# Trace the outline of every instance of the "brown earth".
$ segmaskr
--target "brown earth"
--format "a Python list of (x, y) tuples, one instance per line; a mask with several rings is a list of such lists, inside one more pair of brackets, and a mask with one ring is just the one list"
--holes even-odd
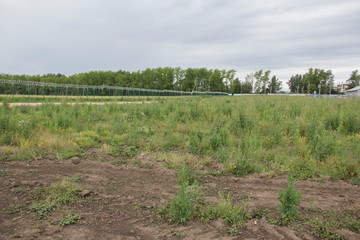
[[(25, 239), (181, 239), (318, 239), (305, 231), (301, 232), (295, 231), (287, 227), (272, 225), (265, 218), (249, 220), (246, 224), (238, 228), (239, 235), (232, 236), (227, 233), (230, 226), (220, 219), (207, 223), (193, 221), (186, 226), (172, 224), (155, 212), (157, 206), (162, 206), (177, 192), (176, 183), (177, 179), (175, 170), (167, 169), (157, 162), (151, 155), (141, 154), (137, 156), (138, 163), (136, 167), (133, 163), (118, 165), (110, 164), (114, 159), (102, 159), (106, 162), (95, 161), (97, 153), (88, 153), (79, 158), (60, 161), (50, 160), (38, 160), (26, 162), (0, 162), (0, 239), (20, 238)], [(258, 175), (252, 175), (240, 178), (227, 176), (217, 178), (207, 174), (200, 177), (204, 180), (202, 187), (208, 201), (219, 202), (218, 191), (230, 192), (236, 201), (248, 201), (249, 208), (268, 209), (276, 214), (276, 206), (280, 204), (277, 199), (279, 190), (287, 185), (287, 179), (283, 177), (277, 177), (270, 179), (262, 178)], [(323, 182), (310, 180), (296, 182), (296, 187), (303, 195), (302, 203), (300, 211), (307, 209), (314, 209), (326, 211), (341, 211), (347, 209), (360, 209), (360, 187), (341, 181), (333, 182), (322, 178)], [(32, 212), (9, 213), (9, 209), (15, 205), (29, 207), (34, 200), (29, 198), (29, 194), (37, 186), (47, 186), (66, 177), (73, 177), (81, 173), (79, 184), (85, 187), (82, 200), (72, 205), (60, 208), (50, 214), (47, 220), (38, 221)], [(70, 211), (78, 212), (82, 219), (78, 223), (63, 227), (52, 224)], [(360, 239), (360, 235), (348, 230), (338, 230), (348, 239)]]

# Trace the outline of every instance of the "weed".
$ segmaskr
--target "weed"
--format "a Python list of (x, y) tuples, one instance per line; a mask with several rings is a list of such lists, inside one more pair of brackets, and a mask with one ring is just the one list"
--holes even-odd
[(197, 129), (190, 132), (189, 140), (190, 146), (190, 151), (194, 154), (200, 154), (201, 152), (201, 144), (203, 136), (203, 132), (201, 130)]
[(126, 151), (126, 155), (129, 157), (135, 157), (138, 153), (138, 148), (137, 150), (136, 146), (131, 146), (127, 147)]
[(129, 162), (129, 160), (125, 159), (117, 159), (113, 161), (112, 164), (115, 165), (127, 165)]
[(294, 177), (289, 176), (288, 181), (288, 186), (278, 192), (279, 195), (278, 200), (279, 200), (281, 204), (277, 207), (280, 211), (283, 223), (285, 224), (290, 222), (295, 219), (295, 218), (298, 214), (297, 207), (300, 206), (301, 202), (302, 194), (297, 191), (294, 185), (295, 181)]
[(77, 173), (74, 177), (70, 178), (69, 179), (70, 182), (79, 182), (81, 179), (81, 174), (79, 173)]
[(75, 214), (70, 213), (65, 216), (64, 216), (62, 220), (58, 222), (54, 222), (56, 225), (64, 227), (64, 226), (74, 224), (81, 220), (83, 218), (77, 213), (73, 213)]
[(36, 213), (39, 219), (46, 219), (50, 212), (62, 205), (73, 204), (76, 200), (80, 198), (80, 193), (83, 188), (76, 183), (65, 178), (59, 182), (55, 183), (48, 187), (36, 187), (33, 192), (33, 198), (37, 200), (44, 199), (39, 203), (34, 203), (30, 206), (30, 210)]
[(173, 236), (175, 236), (181, 239), (185, 238), (185, 234), (178, 231), (172, 231)]
[(23, 204), (17, 204), (11, 203), (9, 208), (7, 209), (7, 213), (12, 214), (19, 213), (25, 210), (25, 205)]
[(178, 193), (175, 197), (171, 199), (169, 209), (170, 221), (172, 222), (184, 224), (188, 221), (193, 219), (194, 207), (191, 201), (189, 194), (186, 190), (187, 186), (185, 183), (184, 185), (182, 185), (178, 191)]
[(224, 175), (222, 171), (218, 170), (208, 170), (208, 174), (214, 177), (222, 177)]
[(235, 161), (229, 162), (227, 166), (227, 171), (237, 176), (243, 176), (251, 173), (256, 172), (256, 168), (254, 164), (248, 160), (244, 158), (246, 157), (241, 156)]
[(224, 197), (223, 193), (219, 193), (219, 196), (221, 200), (221, 202), (217, 204), (213, 204), (208, 207), (202, 214), (201, 219), (205, 221), (210, 221), (214, 219), (220, 218), (224, 220), (230, 225), (240, 226), (241, 225), (245, 223), (250, 217), (247, 207), (247, 203), (245, 202), (238, 205), (233, 205), (232, 203), (232, 199), (229, 192), (226, 198)]
[(227, 233), (231, 236), (236, 236), (241, 234), (241, 232), (239, 232), (237, 228), (228, 228), (228, 229)]
[(36, 213), (39, 220), (46, 219), (50, 212), (55, 209), (55, 207), (53, 203), (49, 202), (44, 202), (46, 203), (37, 203), (33, 204), (30, 208), (30, 210)]

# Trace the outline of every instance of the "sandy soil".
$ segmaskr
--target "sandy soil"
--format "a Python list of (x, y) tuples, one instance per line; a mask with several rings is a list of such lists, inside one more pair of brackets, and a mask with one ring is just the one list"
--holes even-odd
[[(69, 102), (65, 104), (72, 105), (80, 104), (83, 105), (97, 105), (114, 104), (141, 104), (145, 103), (146, 104), (153, 103), (155, 102), (148, 101), (145, 101), (141, 102)], [(42, 102), (38, 102), (34, 103), (8, 103), (9, 108), (10, 107), (21, 106), (39, 106), (43, 104)], [(50, 102), (45, 104), (49, 104), (60, 105), (64, 103), (56, 102)], [(0, 103), (0, 105), (3, 105), (3, 103)]]
[[(286, 227), (270, 225), (265, 219), (253, 219), (237, 229), (242, 234), (235, 236), (230, 236), (227, 232), (229, 227), (221, 220), (217, 220), (207, 223), (193, 221), (186, 226), (171, 224), (153, 210), (158, 206), (162, 206), (169, 199), (176, 194), (176, 182), (177, 178), (174, 170), (164, 168), (160, 163), (155, 163), (151, 156), (142, 153), (136, 158), (145, 167), (137, 167), (131, 164), (123, 165), (114, 165), (110, 163), (113, 159), (104, 159), (106, 162), (94, 161), (96, 153), (89, 152), (78, 158), (60, 161), (45, 159), (28, 162), (0, 162), (0, 239), (20, 238), (25, 239), (181, 239), (318, 239), (305, 232), (298, 232)], [(278, 190), (286, 186), (288, 180), (284, 177), (279, 177), (268, 179), (253, 175), (241, 178), (227, 176), (218, 178), (204, 174), (202, 187), (205, 193), (207, 201), (219, 201), (218, 191), (230, 191), (235, 200), (249, 200), (249, 207), (275, 210), (278, 203)], [(84, 196), (84, 200), (53, 212), (47, 220), (37, 221), (33, 213), (9, 213), (9, 208), (14, 204), (29, 206), (33, 200), (28, 197), (28, 193), (38, 186), (43, 185), (47, 186), (66, 177), (73, 177), (77, 174), (82, 174), (79, 182), (88, 192)], [(322, 183), (317, 181), (296, 181), (296, 187), (303, 195), (301, 210), (312, 208), (328, 211), (333, 210), (339, 211), (350, 208), (360, 208), (360, 187), (340, 181), (333, 182), (326, 180)], [(82, 217), (79, 223), (62, 227), (51, 223), (57, 221), (70, 210), (78, 212)], [(360, 235), (344, 229), (347, 239), (360, 239)]]

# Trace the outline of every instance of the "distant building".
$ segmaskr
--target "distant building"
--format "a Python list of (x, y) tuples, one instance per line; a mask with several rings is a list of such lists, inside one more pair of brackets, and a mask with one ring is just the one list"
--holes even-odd
[(360, 86), (356, 86), (358, 87), (355, 87), (346, 91), (346, 96), (351, 97), (360, 97)]
[(335, 90), (339, 93), (344, 93), (345, 95), (345, 93), (349, 88), (349, 83), (343, 83), (339, 84), (335, 87), (337, 88), (333, 90)]

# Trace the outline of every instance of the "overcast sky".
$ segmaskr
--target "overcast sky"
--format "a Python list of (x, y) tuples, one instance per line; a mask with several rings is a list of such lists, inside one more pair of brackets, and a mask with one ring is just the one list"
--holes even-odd
[(260, 69), (271, 70), (272, 74), (284, 81), (283, 88), (287, 88), (285, 83), (292, 75), (305, 73), (311, 67), (333, 70), (336, 82), (347, 80), (352, 70), (360, 69), (360, 0), (270, 0), (121, 0), (0, 0), (0, 73), (18, 73), (31, 74), (62, 73), (67, 75), (94, 70), (123, 70), (134, 71), (166, 66), (188, 68), (196, 68), (201, 67), (223, 69), (235, 69), (239, 78), (244, 79), (245, 75)]

